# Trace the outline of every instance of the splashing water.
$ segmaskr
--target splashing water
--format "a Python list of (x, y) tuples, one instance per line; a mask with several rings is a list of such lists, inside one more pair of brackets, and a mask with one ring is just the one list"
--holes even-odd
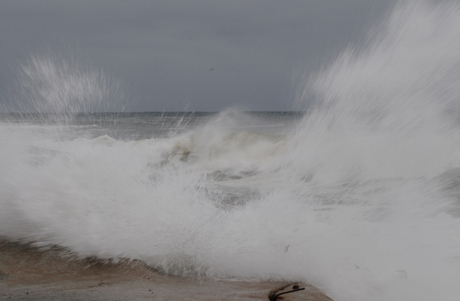
[(72, 58), (65, 60), (54, 54), (39, 56), (31, 56), (29, 60), (21, 64), (19, 73), (20, 87), (17, 95), (21, 98), (13, 109), (7, 109), (26, 114), (31, 113), (46, 115), (49, 121), (64, 122), (80, 112), (110, 112), (120, 106), (120, 102), (123, 97), (118, 82), (112, 79), (101, 71), (96, 71)]
[[(338, 59), (308, 82), (303, 91), (303, 96), (314, 94), (317, 101), (301, 120), (290, 115), (253, 115), (229, 110), (216, 115), (88, 115), (90, 122), (66, 120), (66, 126), (83, 135), (56, 136), (53, 124), (22, 123), (6, 121), (0, 125), (0, 235), (9, 239), (34, 242), (40, 245), (55, 244), (65, 247), (81, 256), (90, 256), (140, 259), (166, 273), (188, 276), (227, 278), (302, 280), (318, 286), (335, 300), (457, 300), (460, 293), (457, 283), (460, 278), (460, 213), (459, 124), (456, 117), (460, 92), (460, 7), (457, 3), (416, 1), (399, 4), (370, 32), (367, 44), (363, 48), (345, 50)], [(88, 103), (105, 106), (108, 90), (101, 73), (93, 73), (55, 59), (34, 59), (24, 66), (28, 95), (35, 111), (55, 114), (89, 112)], [(136, 125), (139, 132), (155, 128), (168, 128), (167, 134), (152, 134), (144, 139), (111, 138), (129, 125), (104, 133), (109, 122)]]

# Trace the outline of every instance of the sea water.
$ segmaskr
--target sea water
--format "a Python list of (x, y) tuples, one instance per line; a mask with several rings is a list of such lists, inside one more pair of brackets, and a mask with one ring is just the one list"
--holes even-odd
[(110, 105), (117, 97), (117, 85), (102, 74), (53, 56), (34, 56), (20, 67), (27, 103), (16, 103), (14, 112), (0, 115), (0, 236), (9, 240), (30, 242), (40, 246), (59, 245), (80, 256), (140, 259), (159, 271), (176, 275), (225, 279), (306, 281), (318, 287), (335, 300), (458, 300), (460, 293), (460, 134), (459, 112), (460, 92), (460, 6), (455, 2), (410, 1), (400, 3), (370, 30), (364, 46), (348, 48), (321, 71), (307, 79), (299, 91), (297, 102), (304, 105), (304, 112), (241, 112), (231, 109), (216, 113), (110, 113)]

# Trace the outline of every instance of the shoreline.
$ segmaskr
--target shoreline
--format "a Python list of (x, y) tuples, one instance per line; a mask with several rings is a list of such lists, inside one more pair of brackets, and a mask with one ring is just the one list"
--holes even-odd
[[(269, 300), (269, 293), (289, 285), (288, 291), (294, 283), (264, 281), (256, 282), (203, 279), (165, 275), (159, 273), (148, 267), (144, 262), (137, 260), (102, 261), (95, 258), (78, 259), (70, 255), (61, 248), (53, 248), (41, 249), (28, 245), (0, 240), (0, 300), (121, 300)], [(317, 288), (305, 283), (299, 283), (305, 290), (283, 295), (283, 300), (296, 300), (329, 301), (333, 300), (324, 294)]]

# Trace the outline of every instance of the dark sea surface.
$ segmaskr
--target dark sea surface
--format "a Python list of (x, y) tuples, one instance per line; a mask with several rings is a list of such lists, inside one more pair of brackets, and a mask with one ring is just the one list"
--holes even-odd
[[(76, 134), (95, 138), (99, 136), (106, 135), (116, 139), (125, 140), (137, 140), (153, 138), (163, 138), (170, 137), (201, 126), (219, 114), (219, 112), (138, 112), (128, 113), (119, 112), (115, 113), (93, 113), (59, 114), (57, 118), (55, 113), (42, 114), (32, 113), (6, 113), (0, 114), (0, 121), (16, 124), (57, 125), (73, 126)], [(244, 129), (270, 133), (285, 133), (292, 127), (295, 122), (300, 120), (305, 113), (298, 111), (291, 111), (287, 112), (245, 112), (240, 117), (240, 125), (236, 119), (233, 129)], [(231, 109), (226, 115), (237, 115), (241, 113)]]

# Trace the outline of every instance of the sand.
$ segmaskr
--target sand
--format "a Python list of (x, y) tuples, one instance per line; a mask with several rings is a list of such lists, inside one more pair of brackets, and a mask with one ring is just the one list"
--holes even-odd
[[(261, 282), (200, 279), (188, 277), (179, 277), (161, 274), (151, 269), (144, 263), (140, 261), (121, 260), (117, 262), (109, 261), (103, 261), (92, 258), (78, 259), (70, 255), (61, 248), (49, 248), (45, 250), (22, 244), (4, 241), (0, 241), (0, 300), (135, 300), (269, 300), (269, 293), (284, 288), (284, 292), (292, 290), (293, 283), (263, 281)], [(303, 300), (332, 301), (318, 289), (306, 283), (298, 283), (299, 287), (306, 289), (283, 295), (276, 300)]]

